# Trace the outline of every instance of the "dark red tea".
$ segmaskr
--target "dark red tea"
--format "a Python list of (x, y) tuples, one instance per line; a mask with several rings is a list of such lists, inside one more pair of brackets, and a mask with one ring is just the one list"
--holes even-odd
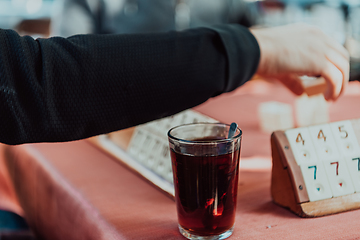
[[(192, 156), (177, 153), (171, 150), (171, 158), (173, 162), (173, 167), (176, 201), (178, 216), (178, 221), (182, 228), (197, 235), (213, 235), (220, 234), (230, 229), (234, 225), (238, 183), (239, 159), (240, 150), (222, 155), (214, 156)], [(212, 139), (202, 139), (207, 141)]]

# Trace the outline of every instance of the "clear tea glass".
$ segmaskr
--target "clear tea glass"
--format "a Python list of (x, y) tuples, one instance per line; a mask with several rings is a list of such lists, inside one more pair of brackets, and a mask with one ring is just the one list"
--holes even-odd
[(233, 137), (228, 138), (230, 125), (219, 123), (197, 123), (183, 125), (170, 129), (168, 133), (174, 178), (175, 196), (178, 217), (179, 229), (182, 235), (190, 239), (224, 239), (228, 237), (232, 234), (235, 220), (239, 171), (239, 166), (241, 142), (242, 131), (237, 128)]

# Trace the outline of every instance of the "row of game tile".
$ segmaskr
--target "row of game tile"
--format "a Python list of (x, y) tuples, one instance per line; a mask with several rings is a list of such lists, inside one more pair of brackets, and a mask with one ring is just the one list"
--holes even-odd
[(324, 124), (301, 128), (291, 129), (284, 132), (288, 139), (296, 161), (300, 167), (310, 201), (316, 201), (351, 194), (356, 192), (360, 192), (360, 149), (355, 131), (351, 121), (341, 121), (328, 124)]

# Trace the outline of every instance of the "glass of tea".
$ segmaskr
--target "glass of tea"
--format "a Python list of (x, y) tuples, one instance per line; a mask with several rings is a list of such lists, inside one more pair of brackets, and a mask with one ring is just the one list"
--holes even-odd
[(187, 124), (175, 127), (169, 130), (168, 135), (171, 153), (172, 165), (174, 179), (175, 197), (177, 209), (179, 228), (181, 234), (189, 239), (224, 239), (228, 237), (232, 234), (235, 220), (239, 172), (239, 163), (242, 131), (237, 127), (235, 133), (232, 137), (228, 137), (230, 125), (219, 123), (195, 123), (193, 124)]

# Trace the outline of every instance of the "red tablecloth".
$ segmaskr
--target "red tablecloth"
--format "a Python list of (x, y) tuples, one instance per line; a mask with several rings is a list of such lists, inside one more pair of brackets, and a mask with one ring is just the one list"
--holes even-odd
[[(2, 146), (1, 151), (4, 155), (0, 160), (0, 171), (2, 179), (0, 186), (0, 206), (4, 209), (15, 211), (23, 215), (37, 234), (45, 239), (110, 239), (184, 239), (178, 231), (175, 205), (174, 201), (129, 170), (113, 158), (98, 149), (85, 140), (67, 143), (43, 144), (33, 144), (18, 146)], [(271, 170), (270, 165), (270, 135), (259, 131), (257, 116), (257, 105), (263, 101), (276, 100), (293, 104), (295, 97), (281, 86), (255, 80), (234, 92), (211, 100), (195, 109), (224, 122), (236, 121), (244, 132), (236, 224), (234, 232), (230, 239), (353, 239), (360, 238), (360, 234), (357, 230), (357, 220), (360, 216), (359, 210), (319, 218), (303, 219), (271, 202), (270, 189)], [(360, 102), (360, 84), (354, 83), (346, 95), (330, 107), (330, 121), (360, 118), (360, 112), (357, 102)], [(256, 166), (257, 162), (263, 165)]]

